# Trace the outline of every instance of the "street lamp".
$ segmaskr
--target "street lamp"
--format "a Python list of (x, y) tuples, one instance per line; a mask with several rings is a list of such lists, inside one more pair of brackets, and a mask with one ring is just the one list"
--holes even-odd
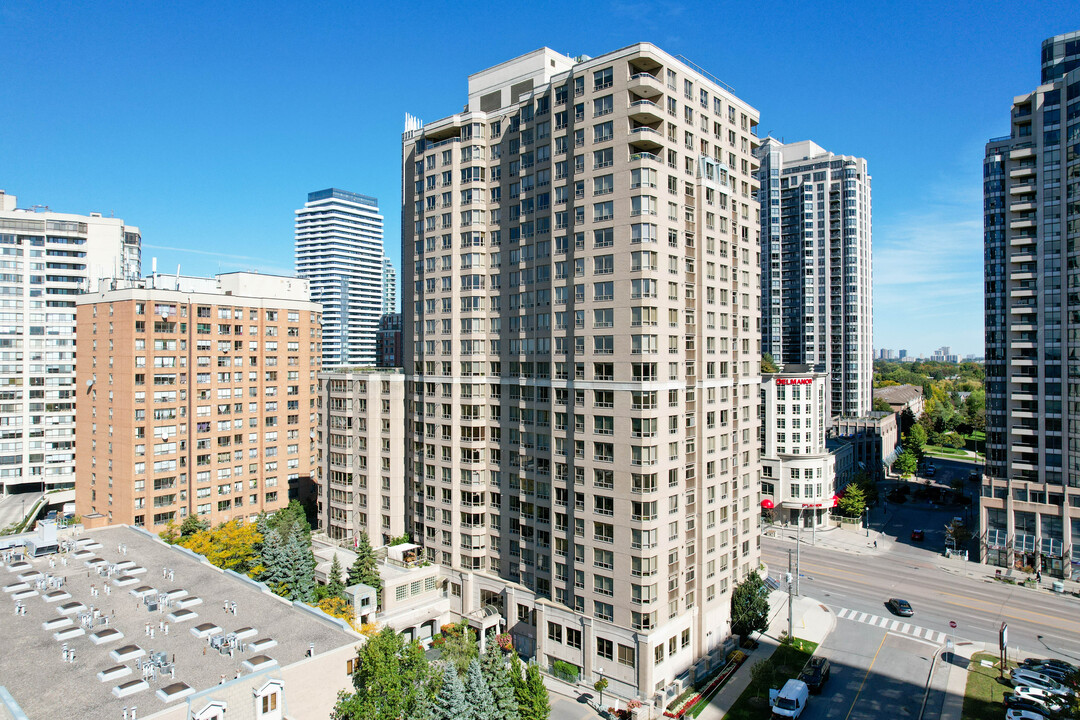
[(605, 684), (604, 672), (602, 668), (598, 668), (597, 672), (601, 679), (595, 684), (600, 693), (599, 704), (602, 711), (603, 705), (603, 693), (606, 683)]
[(866, 537), (869, 537), (869, 522), (868, 518), (869, 510), (869, 505), (864, 508), (864, 523), (866, 530)]

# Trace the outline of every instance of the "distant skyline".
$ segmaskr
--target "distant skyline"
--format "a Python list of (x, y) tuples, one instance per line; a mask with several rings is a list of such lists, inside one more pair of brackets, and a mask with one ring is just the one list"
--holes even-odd
[(730, 85), (761, 112), (759, 131), (789, 141), (809, 139), (834, 152), (867, 158), (873, 180), (875, 347), (906, 348), (914, 354), (950, 344), (958, 355), (983, 355), (981, 158), (986, 140), (1007, 133), (1011, 99), (1038, 86), (1040, 41), (1052, 35), (1080, 29), (1080, 4), (1040, 2), (1038, 13), (1015, 13), (1010, 3), (817, 4), (780, 9), (746, 23), (730, 20), (749, 16), (743, 3), (550, 2), (528, 22), (509, 22), (514, 7), (416, 2), (407, 6), (316, 2), (290, 6), (196, 2), (180, 5), (101, 3), (43, 8), (39, 3), (11, 0), (0, 5), (0, 63), (5, 68), (4, 131), (0, 135), (0, 187), (19, 198), (20, 207), (42, 204), (63, 212), (116, 214), (143, 231), (145, 270), (156, 256), (160, 267), (198, 275), (244, 269), (293, 275), (293, 213), (312, 189), (335, 187), (377, 197), (386, 218), (386, 252), (400, 269), (401, 135), (405, 112), (430, 122), (460, 109), (468, 97), (463, 77), (545, 45), (569, 55), (597, 55), (643, 40), (689, 59)]

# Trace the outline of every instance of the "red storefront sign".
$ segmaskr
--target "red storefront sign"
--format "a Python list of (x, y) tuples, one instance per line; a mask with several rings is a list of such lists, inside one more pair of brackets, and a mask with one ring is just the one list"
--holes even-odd
[(776, 378), (776, 385), (808, 385), (813, 383), (813, 378)]

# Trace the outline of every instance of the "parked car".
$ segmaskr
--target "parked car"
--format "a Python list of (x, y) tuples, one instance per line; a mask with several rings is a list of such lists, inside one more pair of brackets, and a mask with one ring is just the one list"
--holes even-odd
[(905, 600), (897, 598), (890, 598), (886, 603), (886, 605), (890, 611), (899, 616), (904, 617), (911, 617), (914, 613), (913, 609), (909, 602)]
[(924, 472), (925, 477), (932, 477), (936, 475), (936, 469), (933, 465), (929, 465)]
[(1043, 689), (1055, 695), (1067, 698), (1073, 694), (1071, 690), (1055, 680), (1044, 674), (1033, 670), (1022, 668), (1016, 668), (1010, 672), (1010, 682), (1015, 687), (1023, 685)]
[(1066, 672), (1075, 672), (1080, 668), (1066, 661), (1055, 658), (1027, 658), (1020, 663), (1021, 667), (1030, 668), (1039, 666), (1046, 667), (1054, 667)]
[(1040, 713), (1025, 709), (1010, 708), (1006, 710), (1006, 720), (1048, 720), (1048, 714)]
[(919, 542), (924, 541), (925, 537), (925, 532), (921, 529), (914, 529), (911, 533), (911, 540)]
[(1067, 679), (1069, 678), (1072, 672), (1053, 665), (1048, 665), (1043, 664), (1028, 666), (1028, 669), (1041, 673), (1060, 683), (1068, 685)]
[(1003, 700), (1006, 709), (1024, 710), (1044, 716), (1048, 713), (1046, 707), (1040, 703), (1020, 697), (1012, 693), (1005, 693)]
[(1021, 685), (1014, 689), (1014, 696), (1037, 704), (1042, 706), (1048, 711), (1056, 713), (1061, 711), (1064, 706), (1061, 698), (1039, 688)]
[(831, 665), (828, 659), (822, 657), (814, 656), (805, 665), (798, 678), (806, 684), (810, 692), (815, 694), (820, 693), (823, 687), (830, 677), (831, 669)]

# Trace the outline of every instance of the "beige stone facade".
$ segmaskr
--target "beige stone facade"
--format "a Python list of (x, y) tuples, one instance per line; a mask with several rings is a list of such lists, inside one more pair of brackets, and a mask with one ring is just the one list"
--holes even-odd
[(213, 524), (281, 508), (289, 502), (290, 490), (312, 475), (315, 456), (316, 387), (320, 358), (320, 316), (318, 306), (308, 301), (306, 281), (235, 272), (212, 279), (157, 276), (78, 297), (77, 418), (76, 509), (88, 525), (128, 524), (157, 531), (192, 514)]
[(325, 371), (319, 374), (319, 417), (316, 438), (318, 457), (316, 480), (319, 486), (319, 526), (331, 540), (355, 544), (361, 532), (367, 533), (372, 546), (385, 545), (405, 533), (405, 436), (404, 397), (405, 379), (402, 371), (362, 368)]
[(491, 606), (503, 612), (518, 650), (548, 667), (556, 659), (575, 664), (590, 683), (603, 671), (618, 694), (648, 698), (671, 691), (680, 672), (714, 662), (729, 634), (730, 590), (758, 565), (760, 514), (758, 440), (760, 225), (755, 159), (757, 112), (712, 77), (649, 44), (637, 44), (591, 59), (574, 60), (546, 48), (472, 75), (466, 110), (422, 127), (412, 123), (403, 137), (403, 298), (410, 523), (428, 558), (450, 572), (452, 610), (465, 616)]

